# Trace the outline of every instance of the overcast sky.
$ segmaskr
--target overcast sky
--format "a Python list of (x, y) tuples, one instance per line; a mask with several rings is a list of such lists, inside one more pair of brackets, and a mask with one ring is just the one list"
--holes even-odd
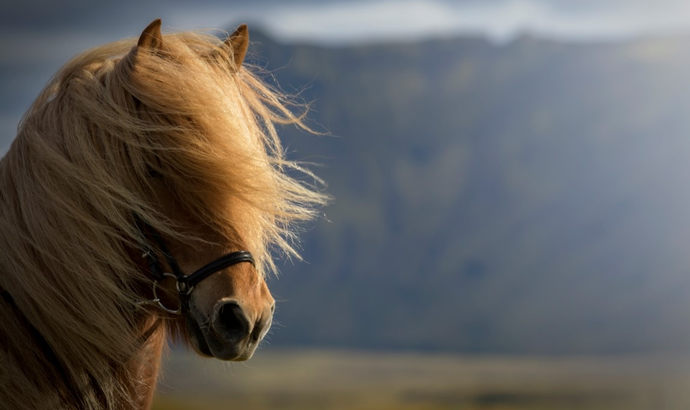
[(225, 0), (184, 1), (178, 0), (120, 0), (116, 2), (84, 0), (4, 0), (0, 5), (0, 64), (53, 59), (74, 54), (88, 47), (112, 40), (135, 35), (154, 18), (163, 18), (164, 27), (170, 29), (227, 28), (246, 21), (261, 26), (283, 41), (306, 41), (324, 44), (345, 44), (475, 34), (487, 36), (495, 41), (508, 41), (517, 34), (529, 32), (542, 36), (581, 41), (607, 40), (649, 35), (664, 35), (690, 31), (690, 1), (686, 0), (318, 0), (253, 0), (249, 1)]
[(483, 35), (497, 42), (504, 42), (523, 32), (572, 41), (615, 40), (650, 35), (664, 35), (690, 32), (690, 0), (310, 0), (253, 0), (249, 1), (225, 0), (184, 1), (178, 0), (120, 0), (116, 2), (84, 0), (1, 0), (0, 6), (0, 115), (0, 153), (4, 151), (3, 141), (13, 132), (18, 118), (48, 78), (71, 56), (89, 47), (120, 38), (137, 36), (152, 19), (162, 18), (165, 29), (231, 28), (242, 22), (250, 23), (250, 28), (261, 26), (281, 41), (305, 41), (332, 45), (455, 36), (464, 34)]
[(120, 0), (116, 2), (96, 2), (89, 0), (33, 0), (15, 1), (7, 0), (0, 5), (0, 33), (5, 37), (18, 33), (35, 35), (39, 33), (68, 35), (83, 32), (93, 33), (96, 38), (133, 35), (132, 30), (162, 16), (166, 27), (181, 29), (207, 27), (222, 27), (242, 21), (259, 22), (286, 40), (300, 39), (323, 43), (342, 43), (405, 37), (451, 35), (468, 32), (484, 34), (501, 40), (523, 31), (530, 31), (549, 36), (595, 39), (682, 31), (690, 27), (690, 2), (686, 0), (318, 0), (253, 0), (249, 1), (225, 0), (186, 1), (174, 0)]

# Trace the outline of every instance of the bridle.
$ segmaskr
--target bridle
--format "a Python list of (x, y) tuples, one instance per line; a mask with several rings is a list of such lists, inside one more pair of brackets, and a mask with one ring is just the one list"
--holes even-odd
[[(146, 304), (152, 304), (166, 312), (174, 314), (181, 314), (187, 312), (189, 308), (189, 298), (194, 286), (212, 274), (233, 265), (244, 262), (249, 262), (255, 266), (254, 258), (249, 251), (237, 251), (226, 254), (205, 265), (189, 275), (185, 275), (172, 255), (159, 232), (150, 225), (146, 223), (139, 217), (135, 215), (135, 220), (141, 237), (140, 244), (143, 251), (142, 257), (146, 259), (149, 269), (149, 275), (154, 279), (153, 286), (153, 300), (135, 302), (139, 305)], [(176, 278), (176, 287), (180, 304), (179, 309), (171, 309), (163, 305), (157, 294), (158, 283), (168, 277)], [(158, 252), (152, 248), (147, 238), (147, 233), (154, 239), (158, 247), (158, 251), (163, 254), (169, 267), (172, 272), (166, 272), (158, 260)]]

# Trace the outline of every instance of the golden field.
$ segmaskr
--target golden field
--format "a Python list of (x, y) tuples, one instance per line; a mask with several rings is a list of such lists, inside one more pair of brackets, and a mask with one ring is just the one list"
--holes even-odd
[(544, 409), (583, 410), (661, 410), (690, 408), (690, 358), (683, 355), (663, 355), (604, 357), (529, 357), (461, 356), (442, 354), (265, 349), (256, 353), (254, 358), (245, 363), (227, 363), (197, 357), (190, 353), (172, 352), (167, 361), (153, 410), (211, 409), (378, 410), (436, 410), (455, 409), (478, 410), (540, 410)]

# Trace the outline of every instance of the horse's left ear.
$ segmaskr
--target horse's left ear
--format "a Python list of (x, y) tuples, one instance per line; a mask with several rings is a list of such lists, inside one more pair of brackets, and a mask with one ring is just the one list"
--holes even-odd
[(137, 46), (139, 48), (147, 48), (151, 50), (151, 51), (166, 50), (163, 40), (161, 32), (161, 19), (156, 19), (147, 26), (143, 31), (138, 41)]
[(234, 55), (234, 61), (238, 71), (241, 66), (247, 51), (249, 43), (249, 36), (248, 29), (246, 24), (242, 24), (236, 29), (234, 33), (229, 36), (225, 43), (232, 51)]

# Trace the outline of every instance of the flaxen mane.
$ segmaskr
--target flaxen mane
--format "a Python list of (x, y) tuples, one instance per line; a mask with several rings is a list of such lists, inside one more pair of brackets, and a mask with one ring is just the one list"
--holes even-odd
[[(196, 220), (208, 221), (218, 235), (242, 242), (253, 254), (261, 276), (274, 268), (270, 253), (277, 251), (292, 256), (293, 223), (314, 218), (314, 206), (324, 202), (324, 197), (310, 186), (293, 179), (286, 171), (295, 169), (310, 174), (285, 158), (274, 125), (286, 123), (302, 126), (302, 117), (291, 112), (288, 100), (238, 63), (226, 44), (210, 35), (186, 32), (164, 36), (165, 48), (145, 52), (132, 38), (92, 49), (74, 58), (54, 76), (22, 119), (16, 139), (0, 164), (0, 286), (2, 293), (0, 372), (0, 408), (67, 408), (104, 409), (137, 408), (136, 391), (143, 388), (131, 363), (147, 360), (148, 344), (162, 344), (164, 333), (154, 341), (145, 339), (156, 318), (137, 306), (143, 279), (140, 267), (132, 262), (132, 249), (137, 249), (141, 236), (131, 216), (136, 215), (167, 237), (200, 248), (205, 239), (184, 231), (152, 194), (155, 184), (164, 184), (186, 213)], [(179, 321), (170, 320), (167, 332), (180, 332)]]

